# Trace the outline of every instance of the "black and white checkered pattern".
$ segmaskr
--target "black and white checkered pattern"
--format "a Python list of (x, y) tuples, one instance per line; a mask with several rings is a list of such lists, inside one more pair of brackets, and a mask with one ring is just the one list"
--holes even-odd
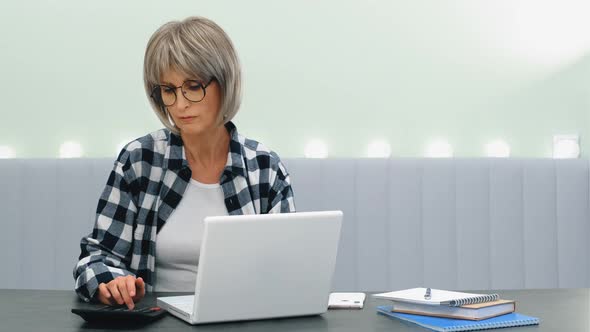
[[(99, 200), (93, 233), (81, 240), (81, 254), (73, 272), (76, 292), (84, 301), (91, 301), (100, 283), (107, 283), (118, 276), (133, 275), (144, 279), (148, 291), (152, 291), (155, 281), (155, 257), (156, 235), (180, 201), (191, 178), (191, 171), (186, 159), (181, 137), (166, 129), (162, 129), (130, 142), (120, 153), (109, 176), (106, 186)], [(229, 122), (225, 125), (231, 137), (228, 160), (220, 179), (229, 215), (277, 213), (295, 212), (294, 199), (289, 176), (278, 155), (261, 144), (239, 135), (234, 124)]]

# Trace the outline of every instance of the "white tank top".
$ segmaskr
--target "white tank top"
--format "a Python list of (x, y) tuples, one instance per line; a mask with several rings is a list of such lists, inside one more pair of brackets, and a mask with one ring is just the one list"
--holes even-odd
[(198, 261), (204, 228), (203, 219), (207, 216), (215, 216), (228, 215), (227, 209), (224, 203), (224, 196), (220, 184), (203, 184), (192, 178), (179, 204), (169, 217), (157, 236), (156, 243), (156, 277), (155, 290), (161, 292), (194, 292), (198, 267)]

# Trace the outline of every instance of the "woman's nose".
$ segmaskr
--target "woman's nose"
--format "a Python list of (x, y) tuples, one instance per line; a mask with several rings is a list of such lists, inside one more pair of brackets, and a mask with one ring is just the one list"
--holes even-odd
[(177, 108), (181, 110), (185, 109), (186, 108), (191, 105), (190, 104), (191, 102), (186, 98), (185, 97), (181, 89), (180, 88), (177, 92), (176, 105)]

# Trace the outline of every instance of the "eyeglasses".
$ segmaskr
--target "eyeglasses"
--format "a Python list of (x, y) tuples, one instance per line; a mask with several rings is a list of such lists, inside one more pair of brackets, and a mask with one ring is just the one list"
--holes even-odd
[(211, 78), (207, 84), (203, 85), (200, 81), (194, 80), (186, 80), (182, 85), (177, 87), (166, 85), (156, 85), (152, 91), (150, 96), (157, 104), (165, 106), (172, 106), (176, 101), (177, 97), (176, 90), (180, 87), (183, 97), (192, 102), (199, 102), (205, 98), (207, 88), (215, 78)]

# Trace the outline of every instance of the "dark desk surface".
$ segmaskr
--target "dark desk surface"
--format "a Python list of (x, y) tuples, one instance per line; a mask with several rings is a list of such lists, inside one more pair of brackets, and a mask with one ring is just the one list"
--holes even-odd
[[(192, 326), (172, 316), (168, 315), (160, 320), (141, 327), (134, 326), (116, 327), (118, 326), (98, 327), (88, 324), (78, 316), (71, 313), (71, 308), (88, 305), (79, 301), (73, 291), (21, 290), (0, 290), (0, 331), (57, 331), (61, 332), (74, 331), (134, 330), (157, 331), (187, 331), (191, 330), (208, 331), (378, 331), (419, 331), (424, 332), (429, 330), (380, 315), (376, 314), (375, 307), (389, 302), (368, 297), (363, 310), (330, 310), (321, 316), (202, 325)], [(502, 329), (502, 331), (590, 331), (590, 293), (588, 289), (547, 289), (545, 290), (527, 290), (497, 291), (504, 299), (513, 299), (517, 301), (517, 312), (540, 318), (541, 322), (539, 326), (520, 327), (509, 329)], [(143, 300), (156, 302), (153, 295)]]

